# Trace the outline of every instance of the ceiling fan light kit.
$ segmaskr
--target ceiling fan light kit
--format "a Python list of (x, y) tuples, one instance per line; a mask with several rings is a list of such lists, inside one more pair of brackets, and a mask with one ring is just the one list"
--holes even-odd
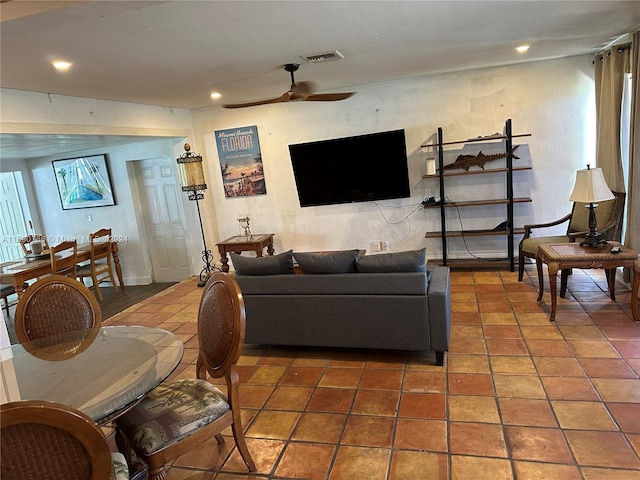
[(229, 109), (249, 107), (253, 106), (276, 103), (300, 100), (301, 101), (338, 101), (346, 99), (355, 94), (355, 92), (337, 93), (314, 93), (315, 87), (313, 83), (308, 81), (296, 82), (293, 74), (300, 68), (300, 63), (289, 63), (282, 66), (285, 71), (290, 73), (291, 79), (291, 84), (290, 89), (279, 97), (271, 99), (237, 104), (227, 104), (223, 107)]

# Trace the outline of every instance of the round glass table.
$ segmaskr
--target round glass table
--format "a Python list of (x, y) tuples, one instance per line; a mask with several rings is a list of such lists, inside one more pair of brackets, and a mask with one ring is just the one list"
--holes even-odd
[(109, 326), (98, 329), (74, 332), (11, 346), (0, 350), (2, 384), (0, 388), (0, 403), (22, 400), (49, 400), (72, 406), (84, 412), (98, 423), (106, 423), (123, 412), (169, 376), (178, 365), (183, 355), (183, 345), (180, 339), (172, 333), (162, 329), (139, 326)]

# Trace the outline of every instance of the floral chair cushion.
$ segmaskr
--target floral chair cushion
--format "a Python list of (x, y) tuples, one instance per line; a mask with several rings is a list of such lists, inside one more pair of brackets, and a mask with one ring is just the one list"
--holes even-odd
[(191, 379), (184, 379), (160, 385), (150, 392), (134, 407), (116, 420), (118, 426), (130, 440), (137, 450), (149, 455), (177, 442), (191, 433), (214, 421), (230, 410), (226, 397), (220, 390), (205, 380)]
[(130, 480), (128, 468), (125, 457), (122, 453), (116, 452), (111, 452), (113, 468), (111, 473), (110, 480)]

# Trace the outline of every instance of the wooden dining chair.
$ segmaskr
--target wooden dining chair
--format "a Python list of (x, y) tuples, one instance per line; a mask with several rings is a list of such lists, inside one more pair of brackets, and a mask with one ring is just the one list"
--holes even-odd
[(111, 229), (101, 229), (89, 235), (91, 256), (89, 264), (78, 267), (77, 272), (78, 279), (83, 282), (85, 277), (91, 278), (92, 282), (91, 288), (93, 288), (99, 300), (102, 301), (103, 297), (99, 287), (99, 284), (107, 281), (111, 283), (116, 291), (119, 291), (118, 286), (115, 281), (112, 264)]
[(75, 279), (77, 276), (77, 240), (71, 240), (69, 241), (64, 241), (54, 246), (50, 247), (51, 271), (52, 275), (66, 275)]
[[(217, 271), (209, 279), (204, 289), (200, 303), (198, 317), (199, 356), (196, 365), (197, 379), (184, 379), (161, 384), (144, 397), (137, 405), (116, 420), (116, 440), (119, 445), (119, 450), (125, 452), (128, 444), (149, 465), (149, 480), (162, 480), (167, 476), (163, 466), (214, 436), (220, 444), (224, 442), (221, 432), (230, 425), (238, 450), (249, 470), (253, 472), (256, 468), (246, 444), (241, 421), (239, 397), (239, 380), (236, 364), (243, 349), (246, 317), (243, 298), (239, 286), (233, 277)], [(224, 377), (226, 381), (227, 396), (207, 380), (207, 374), (214, 378)]]
[(32, 254), (31, 247), (30, 245), (32, 241), (37, 240), (41, 241), (43, 250), (44, 251), (48, 250), (49, 248), (46, 237), (47, 236), (37, 234), (35, 235), (29, 235), (20, 239), (19, 238), (19, 243), (25, 255), (29, 255)]
[(85, 331), (85, 335), (77, 338), (75, 342), (65, 344), (65, 351), (61, 351), (59, 355), (78, 354), (80, 348), (86, 348), (87, 342), (95, 337), (100, 329), (102, 317), (100, 306), (92, 292), (86, 286), (74, 279), (59, 275), (52, 276), (40, 279), (28, 287), (19, 298), (14, 317), (14, 325), (17, 339), (20, 343), (24, 343), (42, 338), (70, 332)]
[[(9, 284), (0, 284), (0, 297), (2, 300), (2, 309), (9, 311), (10, 306), (14, 305), (18, 300), (9, 301), (9, 297), (16, 294), (16, 289), (13, 285)], [(24, 283), (22, 288), (25, 289), (28, 287), (28, 283)]]
[(107, 439), (99, 426), (89, 417), (80, 411), (62, 404), (40, 400), (10, 402), (0, 406), (0, 469), (3, 479), (12, 480), (111, 480), (129, 480), (129, 475), (126, 460), (121, 453), (111, 452)]

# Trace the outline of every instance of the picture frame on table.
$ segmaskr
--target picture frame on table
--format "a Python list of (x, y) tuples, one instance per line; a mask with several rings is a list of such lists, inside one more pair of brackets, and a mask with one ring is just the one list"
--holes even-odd
[(88, 156), (57, 160), (51, 161), (63, 211), (64, 210), (110, 206), (116, 205), (106, 154)]

